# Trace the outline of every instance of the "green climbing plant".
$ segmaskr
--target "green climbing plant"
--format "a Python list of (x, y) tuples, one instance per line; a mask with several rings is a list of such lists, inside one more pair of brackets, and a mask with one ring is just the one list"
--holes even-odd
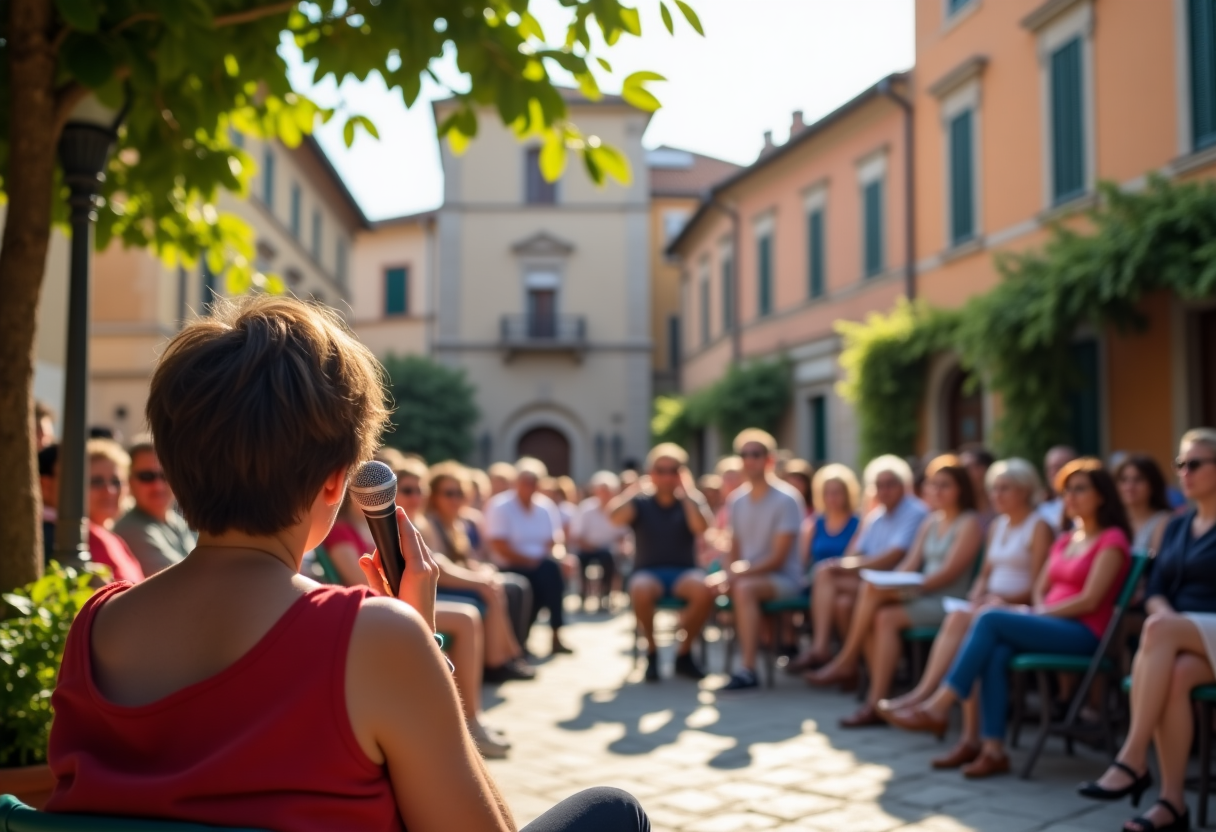
[(686, 447), (691, 443), (697, 432), (711, 426), (717, 428), (725, 442), (747, 427), (758, 427), (775, 433), (790, 403), (792, 395), (792, 382), (789, 362), (784, 357), (731, 366), (719, 381), (686, 397), (657, 397), (651, 425), (653, 439), (657, 442), (671, 441)]

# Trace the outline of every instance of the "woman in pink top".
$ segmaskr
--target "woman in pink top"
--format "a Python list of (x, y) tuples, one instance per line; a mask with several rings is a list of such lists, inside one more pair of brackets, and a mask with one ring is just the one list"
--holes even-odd
[(1072, 528), (1054, 543), (1047, 565), (1035, 583), (1032, 606), (986, 611), (977, 617), (943, 685), (926, 702), (889, 714), (888, 721), (900, 727), (944, 735), (951, 706), (966, 699), (980, 682), (982, 751), (977, 759), (961, 769), (967, 778), (980, 778), (1008, 772), (1011, 765), (1003, 747), (1008, 703), (1008, 663), (1013, 656), (1027, 651), (1092, 655), (1111, 619), (1115, 602), (1129, 567), (1129, 525), (1114, 480), (1097, 459), (1085, 458), (1068, 463), (1055, 479), (1056, 492), (1063, 494), (1066, 519), (1072, 519)]
[[(199, 541), (188, 557), (138, 584), (117, 583), (95, 595), (72, 624), (56, 689), (48, 762), (58, 782), (47, 811), (176, 820), (216, 826), (307, 832), (342, 829), (485, 832), (511, 832), (516, 826), (469, 733), (451, 673), (434, 638), (437, 564), (401, 509), (396, 513), (405, 566), (397, 598), (388, 597), (377, 556), (362, 556), (361, 569), (372, 587), (325, 588), (298, 573), (305, 552), (326, 539), (355, 466), (371, 456), (387, 418), (378, 363), (333, 310), (282, 296), (254, 295), (214, 303), (211, 315), (192, 321), (169, 343), (153, 377), (146, 410), (165, 475)], [(637, 803), (622, 791), (597, 789), (575, 795), (529, 825), (527, 832), (645, 832), (651, 827)]]

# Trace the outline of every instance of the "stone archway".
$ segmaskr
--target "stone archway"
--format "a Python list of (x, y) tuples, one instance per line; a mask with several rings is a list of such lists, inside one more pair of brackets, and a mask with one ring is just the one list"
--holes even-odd
[(984, 439), (984, 407), (982, 386), (972, 382), (971, 376), (957, 367), (947, 379), (944, 390), (945, 394), (946, 438), (948, 448), (955, 450), (968, 444), (982, 443)]
[(563, 432), (550, 426), (536, 426), (519, 436), (516, 451), (517, 457), (528, 456), (534, 457), (545, 463), (551, 476), (566, 476), (570, 474), (571, 466), (571, 450), (569, 440)]

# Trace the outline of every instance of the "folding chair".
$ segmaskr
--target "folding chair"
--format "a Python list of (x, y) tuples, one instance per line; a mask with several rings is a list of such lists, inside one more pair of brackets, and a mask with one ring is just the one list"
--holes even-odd
[(780, 635), (781, 617), (787, 613), (808, 612), (810, 600), (808, 591), (793, 597), (765, 602), (761, 605), (762, 616), (769, 623), (773, 638), (771, 644), (762, 640), (759, 646), (760, 658), (766, 669), (766, 685), (769, 689), (775, 686), (776, 662), (780, 644)]
[(1216, 683), (1195, 688), (1191, 693), (1191, 699), (1198, 704), (1199, 718), (1198, 722), (1200, 767), (1198, 787), (1198, 824), (1201, 828), (1207, 826), (1208, 812), (1208, 800), (1211, 789), (1211, 772), (1213, 713), (1216, 708)]
[[(1040, 703), (1040, 726), (1034, 744), (1019, 774), (1022, 779), (1028, 779), (1048, 737), (1053, 735), (1065, 737), (1067, 751), (1071, 753), (1073, 739), (1091, 739), (1094, 731), (1076, 722), (1095, 679), (1101, 674), (1106, 685), (1101, 702), (1101, 724), (1098, 729), (1112, 758), (1116, 752), (1113, 720), (1109, 710), (1110, 692), (1118, 687), (1122, 667), (1115, 656), (1111, 655), (1127, 608), (1149, 562), (1147, 554), (1133, 554), (1127, 578), (1117, 598), (1112, 617), (1095, 652), (1090, 656), (1042, 653), (1028, 653), (1014, 656), (1009, 666), (1015, 674), (1015, 689), (1012, 745), (1016, 747), (1024, 710), (1025, 674), (1035, 673)], [(1062, 722), (1052, 722), (1051, 673), (1084, 674)]]
[(259, 832), (258, 830), (214, 827), (188, 823), (160, 820), (132, 819), (74, 814), (50, 814), (37, 811), (25, 805), (11, 795), (2, 795), (0, 799), (0, 832), (214, 832), (223, 828), (229, 832)]

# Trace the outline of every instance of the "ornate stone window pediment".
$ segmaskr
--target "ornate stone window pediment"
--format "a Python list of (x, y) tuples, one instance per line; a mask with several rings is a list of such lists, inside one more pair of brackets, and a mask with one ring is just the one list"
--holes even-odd
[(513, 253), (520, 256), (531, 257), (566, 257), (573, 253), (574, 245), (543, 231), (516, 243), (512, 247)]

